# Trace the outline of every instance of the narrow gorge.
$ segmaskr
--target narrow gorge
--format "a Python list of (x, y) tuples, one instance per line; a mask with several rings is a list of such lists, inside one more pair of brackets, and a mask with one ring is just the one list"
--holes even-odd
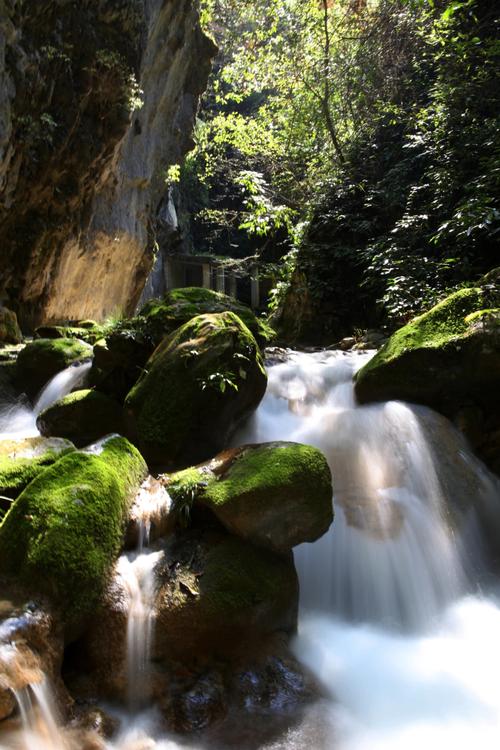
[(496, 89), (498, 8), (478, 0), (271, 1), (191, 0), (0, 0), (0, 239), (4, 259), (0, 276), (0, 750), (406, 750), (497, 749), (500, 735), (500, 583), (500, 275), (497, 256), (498, 194), (492, 158), (500, 142)]

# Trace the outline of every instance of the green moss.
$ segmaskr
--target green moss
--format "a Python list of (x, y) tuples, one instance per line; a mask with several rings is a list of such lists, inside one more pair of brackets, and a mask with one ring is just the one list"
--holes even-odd
[(227, 311), (235, 312), (261, 344), (268, 342), (275, 336), (275, 332), (267, 322), (257, 318), (251, 309), (242, 303), (222, 293), (198, 287), (188, 287), (180, 289), (173, 290), (160, 300), (151, 300), (140, 310), (140, 317), (144, 319), (146, 328), (156, 335), (172, 331), (192, 318), (201, 314), (216, 313)]
[(210, 551), (207, 557), (203, 575), (200, 580), (200, 594), (204, 600), (204, 609), (213, 616), (221, 619), (221, 627), (225, 625), (226, 618), (239, 614), (244, 617), (246, 612), (254, 610), (264, 601), (279, 610), (294, 606), (294, 601), (297, 595), (297, 583), (293, 568), (287, 558), (283, 558), (238, 539), (230, 537)]
[(195, 503), (209, 508), (230, 533), (284, 555), (298, 544), (314, 541), (327, 531), (333, 519), (331, 472), (324, 456), (317, 448), (295, 443), (275, 442), (225, 451), (203, 466), (191, 468), (173, 475), (167, 480), (167, 488), (177, 506), (182, 509)]
[[(233, 312), (197, 316), (182, 326), (162, 342), (146, 365), (146, 370), (126, 398), (125, 406), (132, 418), (141, 449), (155, 461), (161, 462), (179, 455), (191, 444), (192, 456), (196, 454), (196, 439), (200, 443), (209, 432), (216, 452), (223, 447), (221, 443), (229, 427), (224, 421), (233, 421), (259, 402), (265, 391), (266, 375), (259, 349), (250, 331)], [(234, 405), (234, 416), (228, 412)], [(199, 460), (209, 456), (202, 453)], [(198, 450), (204, 451), (203, 446), (199, 446)]]
[(110, 433), (124, 433), (122, 409), (117, 402), (98, 391), (86, 389), (73, 392), (58, 400), (47, 409), (41, 413), (37, 420), (37, 425), (42, 435), (64, 437), (70, 439), (79, 447), (89, 444)]
[(17, 497), (24, 488), (37, 476), (49, 466), (57, 461), (64, 455), (75, 450), (75, 446), (67, 440), (57, 440), (53, 441), (42, 438), (35, 438), (18, 441), (0, 441), (0, 494), (13, 498)]
[(246, 496), (258, 499), (264, 504), (279, 492), (285, 501), (290, 488), (294, 489), (305, 481), (309, 484), (314, 484), (315, 490), (323, 489), (330, 501), (332, 492), (331, 487), (330, 474), (323, 455), (318, 449), (307, 445), (288, 443), (286, 445), (275, 447), (265, 445), (261, 447), (243, 452), (234, 462), (221, 481), (210, 482), (204, 493), (204, 500), (216, 506), (221, 506), (235, 499)]
[(500, 308), (489, 308), (491, 309), (479, 310), (472, 313), (465, 318), (465, 322), (469, 325), (481, 321), (487, 325), (491, 325), (498, 326), (500, 323)]
[(23, 339), (21, 330), (18, 324), (17, 317), (15, 313), (7, 308), (0, 306), (0, 342), (15, 344), (21, 343)]
[(36, 329), (35, 333), (39, 338), (46, 339), (75, 338), (90, 344), (93, 344), (105, 334), (105, 328), (92, 321), (83, 321), (87, 325), (80, 324), (72, 326), (52, 325), (54, 326), (42, 326)]
[(120, 549), (129, 506), (133, 496), (145, 475), (147, 467), (138, 451), (123, 438), (113, 438), (107, 441), (100, 455), (75, 452), (64, 457), (37, 477), (24, 491), (13, 505), (0, 526), (0, 570), (6, 574), (14, 575), (27, 585), (51, 596), (62, 605), (69, 620), (90, 614), (97, 601), (112, 565)]
[(371, 371), (400, 357), (404, 353), (423, 348), (434, 349), (439, 349), (467, 334), (469, 327), (467, 317), (472, 313), (480, 308), (483, 302), (483, 291), (479, 288), (466, 288), (453, 294), (427, 312), (412, 321), (392, 335), (388, 341), (379, 351), (358, 373), (357, 380), (361, 381)]

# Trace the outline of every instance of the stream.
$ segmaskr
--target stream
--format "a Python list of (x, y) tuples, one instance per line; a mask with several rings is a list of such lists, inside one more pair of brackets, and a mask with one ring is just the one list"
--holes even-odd
[[(355, 403), (351, 377), (372, 355), (331, 351), (310, 354), (291, 352), (285, 361), (270, 366), (268, 391), (256, 414), (234, 438), (233, 445), (282, 439), (313, 444), (325, 453), (334, 477), (335, 520), (329, 532), (318, 542), (296, 548), (295, 557), (301, 585), (300, 632), (293, 645), (294, 652), (324, 686), (326, 698), (314, 706), (278, 740), (260, 746), (264, 750), (415, 750), (468, 749), (497, 750), (500, 733), (500, 648), (500, 602), (498, 586), (488, 569), (480, 528), (480, 516), (500, 507), (500, 482), (475, 458), (458, 432), (446, 419), (424, 408), (393, 401), (359, 408)], [(139, 699), (147, 693), (148, 651), (154, 632), (150, 601), (155, 566), (162, 552), (147, 546), (147, 517), (135, 552), (121, 556), (118, 572), (126, 580), (130, 599), (128, 630), (129, 705), (119, 714), (123, 721), (120, 731), (107, 747), (116, 750), (172, 750), (176, 748), (215, 748), (214, 744), (163, 737), (157, 730), (154, 709), (144, 708)], [(59, 728), (48, 685), (42, 682), (17, 698), (24, 728), (0, 740), (1, 750), (76, 750), (81, 746)], [(37, 435), (34, 414), (22, 403), (0, 414), (2, 437)], [(77, 385), (86, 373), (70, 367), (47, 386), (37, 401), (46, 397), (53, 400)]]

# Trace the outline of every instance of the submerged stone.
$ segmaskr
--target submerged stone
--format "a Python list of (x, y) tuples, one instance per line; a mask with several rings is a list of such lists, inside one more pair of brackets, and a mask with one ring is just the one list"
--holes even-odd
[(279, 553), (287, 553), (296, 545), (317, 540), (327, 531), (333, 520), (332, 486), (330, 469), (322, 452), (313, 447), (296, 443), (275, 442), (261, 445), (252, 445), (225, 452), (207, 464), (182, 471), (166, 479), (167, 488), (179, 513), (187, 512), (195, 502), (209, 508), (229, 532)]
[(250, 331), (233, 312), (197, 316), (166, 338), (156, 350), (146, 365), (145, 372), (127, 396), (125, 404), (129, 432), (150, 464), (178, 467), (204, 460), (223, 448), (239, 423), (257, 407), (265, 393), (267, 378), (258, 346)]
[[(66, 439), (56, 438), (33, 437), (29, 438), (6, 440), (0, 440), (0, 495), (6, 496), (10, 498), (16, 498), (31, 481), (49, 466), (56, 462), (64, 455), (75, 450), (73, 443)], [(0, 509), (3, 503), (0, 498)]]
[(134, 496), (146, 473), (146, 465), (137, 450), (122, 437), (108, 439), (96, 452), (74, 452), (62, 458), (32, 481), (14, 503), (0, 526), (0, 573), (13, 577), (30, 589), (47, 594), (57, 603), (62, 605), (66, 618), (70, 620), (88, 615), (95, 605), (121, 546), (129, 508)]
[(57, 401), (47, 409), (41, 413), (37, 420), (37, 426), (42, 435), (63, 437), (69, 439), (78, 447), (82, 447), (96, 441), (106, 435), (113, 433), (123, 433), (123, 420), (122, 407), (115, 401), (109, 397), (97, 391), (87, 389), (74, 392), (67, 395)]
[(38, 339), (28, 344), (20, 352), (17, 360), (16, 375), (16, 385), (27, 394), (30, 398), (34, 398), (46, 383), (59, 372), (63, 370), (72, 364), (92, 357), (92, 346), (76, 339), (66, 338), (60, 339)]

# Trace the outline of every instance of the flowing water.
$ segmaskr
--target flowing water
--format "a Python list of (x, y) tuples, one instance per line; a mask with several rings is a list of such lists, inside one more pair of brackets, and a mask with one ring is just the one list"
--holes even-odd
[[(500, 484), (470, 452), (461, 437), (445, 419), (426, 409), (395, 402), (359, 407), (354, 402), (352, 374), (370, 355), (323, 352), (315, 354), (291, 353), (287, 361), (270, 367), (268, 392), (255, 416), (236, 438), (235, 443), (289, 440), (314, 444), (326, 454), (334, 477), (336, 516), (330, 531), (318, 542), (298, 548), (295, 555), (301, 583), (300, 631), (294, 646), (296, 653), (324, 685), (327, 698), (313, 707), (296, 726), (260, 750), (406, 750), (439, 750), (443, 748), (497, 750), (500, 736), (500, 648), (500, 603), (488, 573), (478, 519), (493, 519), (500, 504)], [(182, 746), (158, 733), (154, 711), (136, 713), (148, 692), (148, 656), (152, 635), (153, 572), (159, 554), (146, 546), (147, 522), (142, 527), (137, 552), (122, 556), (118, 568), (130, 598), (128, 632), (129, 713), (114, 741), (105, 746), (116, 750), (171, 749)], [(44, 716), (42, 702), (33, 689), (29, 698), (37, 704), (33, 710), (19, 699), (25, 723), (23, 741), (5, 747), (26, 750), (78, 749), (45, 718), (45, 730), (33, 731), (33, 715)], [(195, 742), (181, 747), (212, 747)]]
[[(315, 544), (298, 547), (295, 557), (301, 583), (302, 614), (295, 653), (319, 678), (331, 696), (331, 704), (322, 715), (328, 738), (320, 747), (347, 750), (438, 750), (442, 748), (494, 750), (500, 742), (500, 650), (497, 643), (500, 624), (500, 600), (488, 583), (478, 527), (477, 510), (487, 514), (500, 507), (500, 484), (469, 451), (461, 437), (445, 419), (428, 410), (397, 402), (355, 407), (351, 376), (370, 356), (323, 352), (316, 354), (292, 354), (288, 361), (270, 368), (268, 393), (252, 422), (238, 438), (238, 442), (283, 439), (314, 444), (326, 454), (334, 478), (336, 517), (329, 533)], [(481, 596), (480, 584), (488, 593)]]
[(25, 396), (21, 396), (14, 404), (0, 404), (0, 439), (11, 439), (35, 437), (40, 434), (36, 426), (36, 421), (39, 414), (61, 398), (82, 386), (91, 367), (91, 361), (72, 365), (54, 376), (41, 391), (32, 406)]
[(154, 596), (154, 569), (162, 556), (162, 552), (149, 549), (149, 530), (147, 521), (141, 521), (139, 528), (139, 539), (137, 551), (122, 555), (118, 563), (118, 575), (123, 583), (129, 599), (127, 630), (127, 668), (128, 706), (130, 711), (135, 712), (147, 705), (150, 695), (150, 656), (152, 643), (154, 622), (153, 602)]

